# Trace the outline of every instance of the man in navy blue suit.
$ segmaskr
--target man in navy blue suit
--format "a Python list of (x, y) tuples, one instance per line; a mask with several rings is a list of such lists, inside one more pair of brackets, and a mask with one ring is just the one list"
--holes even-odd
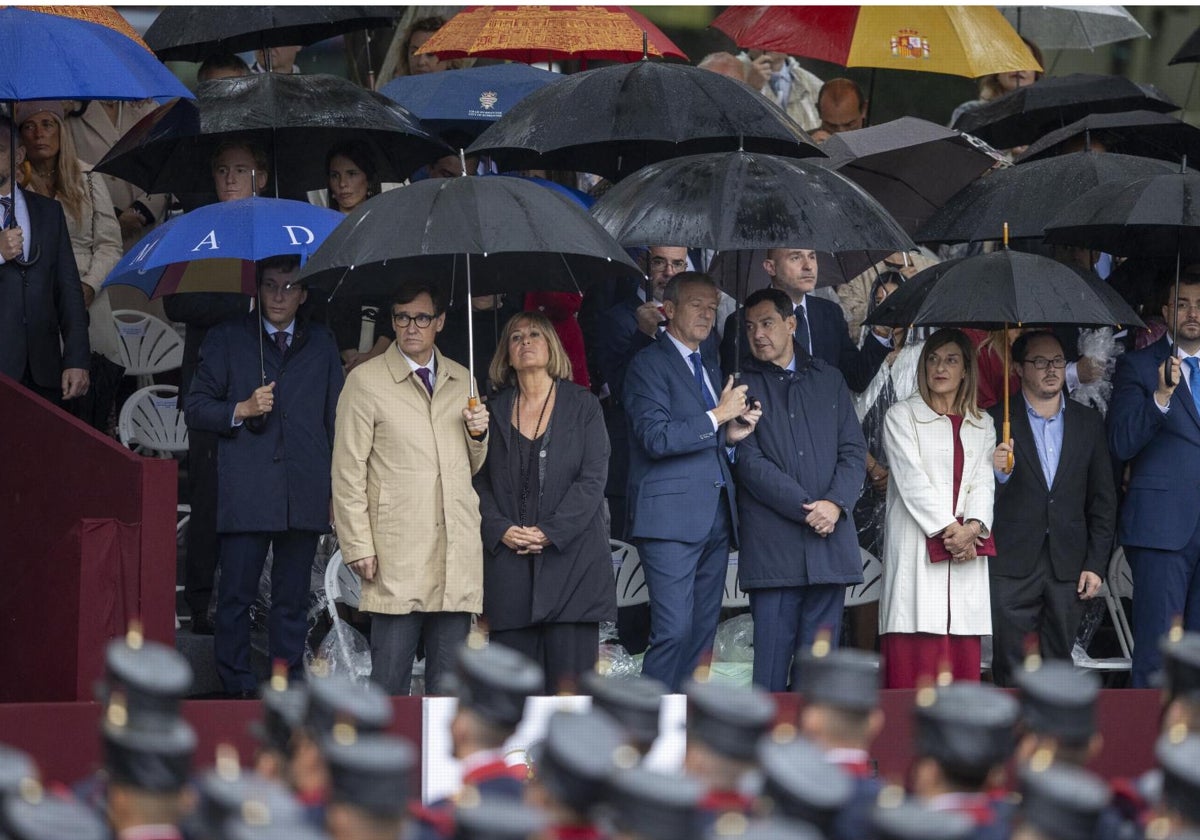
[[(870, 333), (860, 349), (851, 341), (843, 312), (839, 304), (811, 295), (818, 281), (818, 262), (816, 251), (794, 248), (769, 249), (763, 267), (771, 279), (771, 287), (785, 292), (793, 302), (797, 321), (796, 342), (815, 359), (819, 359), (840, 370), (852, 392), (861, 392), (868, 386), (891, 349), (891, 341)], [(739, 310), (728, 317), (722, 334), (721, 353), (722, 368), (728, 376), (735, 371), (735, 342), (740, 340), (742, 360), (749, 356), (749, 344), (737, 321), (745, 315)]]
[(1187, 274), (1182, 278), (1178, 298), (1162, 308), (1169, 334), (1147, 348), (1118, 357), (1108, 418), (1109, 443), (1114, 457), (1130, 463), (1128, 487), (1119, 517), (1118, 538), (1126, 551), (1134, 582), (1132, 685), (1146, 688), (1160, 665), (1159, 640), (1176, 616), (1182, 615), (1186, 630), (1200, 630), (1200, 477), (1200, 335), (1200, 274)]
[[(730, 448), (751, 432), (761, 412), (747, 406), (745, 386), (734, 386), (731, 378), (719, 392), (720, 376), (713, 353), (700, 350), (714, 327), (718, 302), (718, 287), (708, 275), (686, 271), (671, 278), (664, 292), (663, 313), (668, 320), (665, 333), (635, 356), (626, 374), (623, 396), (630, 427), (629, 505), (632, 512), (631, 536), (637, 543), (645, 572), (651, 604), (651, 636), (642, 671), (676, 691), (713, 643), (724, 588), (730, 540), (736, 538), (736, 513), (729, 464)], [(728, 422), (742, 416), (747, 425)]]

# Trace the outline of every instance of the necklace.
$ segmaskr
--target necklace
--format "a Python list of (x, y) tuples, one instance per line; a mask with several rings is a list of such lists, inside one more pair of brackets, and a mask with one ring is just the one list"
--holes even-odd
[[(514, 407), (516, 418), (516, 429), (518, 433), (518, 448), (520, 493), (519, 504), (519, 521), (522, 526), (527, 525), (528, 502), (532, 492), (531, 483), (536, 461), (535, 452), (538, 448), (534, 445), (538, 438), (549, 402), (556, 389), (557, 381), (555, 380), (548, 391), (538, 416), (532, 439), (527, 441), (521, 430), (521, 388), (517, 387)], [(528, 444), (528, 456), (524, 455), (522, 451)]]

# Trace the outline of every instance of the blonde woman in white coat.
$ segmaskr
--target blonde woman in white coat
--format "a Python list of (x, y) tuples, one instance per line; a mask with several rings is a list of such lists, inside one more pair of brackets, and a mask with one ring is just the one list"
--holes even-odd
[[(885, 525), (886, 540), (880, 608), (880, 641), (886, 688), (911, 687), (948, 665), (956, 680), (979, 680), (981, 637), (991, 634), (988, 561), (980, 552), (989, 551), (994, 492), (995, 433), (992, 418), (976, 406), (977, 371), (974, 347), (960, 330), (942, 329), (926, 341), (917, 367), (918, 392), (891, 407), (884, 420), (884, 445), (890, 470)], [(962, 444), (956, 465), (956, 444)]]

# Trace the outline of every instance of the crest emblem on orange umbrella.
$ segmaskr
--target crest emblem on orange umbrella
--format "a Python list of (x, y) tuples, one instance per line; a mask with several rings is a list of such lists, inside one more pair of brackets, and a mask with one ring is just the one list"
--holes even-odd
[(916, 59), (930, 59), (929, 39), (923, 37), (916, 29), (902, 29), (890, 37), (890, 51), (892, 56)]

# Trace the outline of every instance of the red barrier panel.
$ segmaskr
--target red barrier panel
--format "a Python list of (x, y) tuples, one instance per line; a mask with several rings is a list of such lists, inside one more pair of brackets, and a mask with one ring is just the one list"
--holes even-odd
[(90, 700), (92, 683), (102, 671), (103, 647), (107, 640), (122, 633), (131, 619), (140, 618), (147, 638), (174, 645), (175, 524), (177, 499), (177, 467), (174, 461), (142, 458), (0, 374), (0, 416), (4, 419), (0, 440), (0, 566), (6, 574), (0, 594), (0, 702)]

